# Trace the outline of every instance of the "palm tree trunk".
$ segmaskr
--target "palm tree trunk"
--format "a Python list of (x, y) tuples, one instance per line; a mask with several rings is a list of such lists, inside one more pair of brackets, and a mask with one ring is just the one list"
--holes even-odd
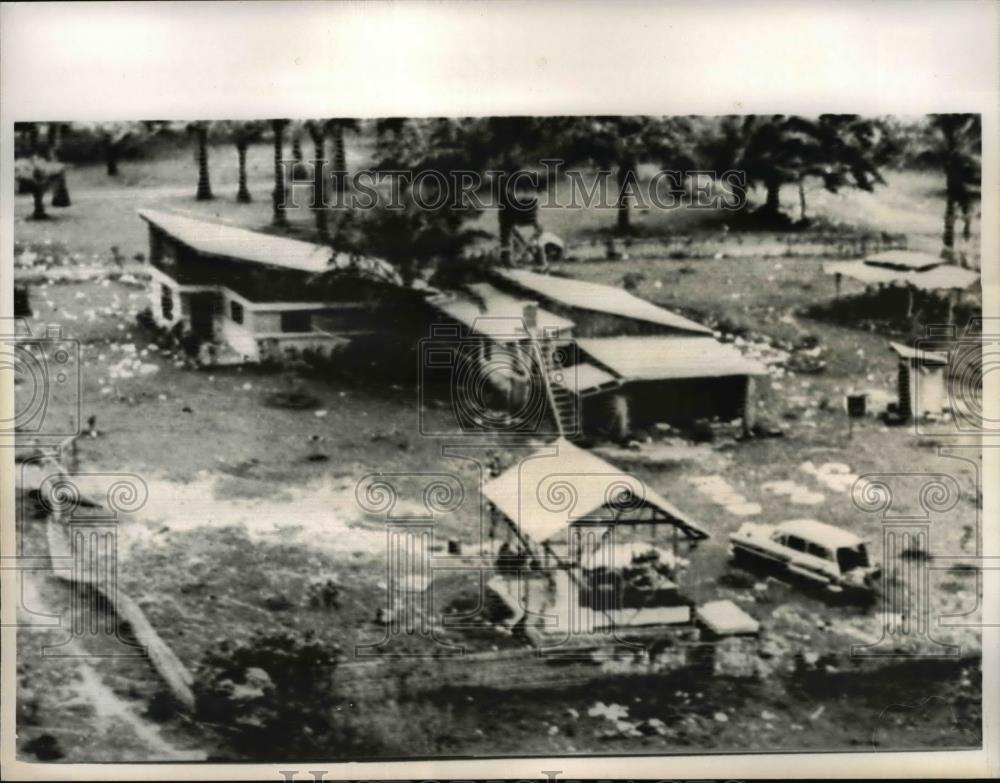
[(336, 204), (339, 208), (343, 206), (343, 198), (346, 191), (346, 178), (347, 174), (346, 163), (346, 155), (344, 135), (344, 128), (339, 124), (332, 125), (333, 149), (333, 165), (334, 185), (337, 198)]
[(32, 193), (34, 202), (34, 207), (32, 215), (32, 220), (46, 220), (48, 216), (45, 210), (44, 200), (44, 196), (46, 188), (36, 182), (33, 187)]
[(242, 203), (251, 203), (252, 198), (247, 186), (246, 161), (248, 146), (248, 140), (241, 138), (236, 143), (238, 159), (238, 190), (236, 198), (237, 202)]
[(313, 201), (311, 206), (314, 211), (317, 233), (321, 240), (329, 239), (328, 218), (325, 196), (325, 181), (324, 170), (325, 140), (323, 130), (319, 129), (310, 131), (314, 147), (314, 166)]
[[(619, 165), (617, 174), (618, 194), (616, 232), (621, 235), (630, 234), (632, 230), (631, 219), (631, 187), (635, 180), (635, 162), (631, 160), (623, 160)], [(625, 185), (629, 186), (627, 191)]]
[(777, 215), (780, 211), (780, 192), (781, 182), (778, 180), (769, 180), (765, 183), (766, 191), (766, 198), (764, 207), (764, 211), (770, 215)]
[(200, 201), (213, 199), (210, 183), (207, 138), (207, 124), (201, 122), (196, 129), (198, 149), (198, 182), (197, 186), (196, 199)]
[(115, 142), (109, 139), (105, 143), (106, 165), (107, 175), (113, 177), (118, 175), (118, 155), (119, 151)]
[(65, 208), (71, 206), (71, 201), (67, 185), (65, 171), (57, 177), (53, 194), (51, 201), (52, 206), (58, 208)]
[(28, 128), (28, 136), (32, 155), (36, 155), (40, 153), (39, 144), (39, 129), (37, 123), (29, 123)]
[(804, 180), (800, 180), (798, 184), (798, 189), (800, 205), (800, 221), (804, 223), (807, 219), (806, 202), (806, 195), (804, 185)]
[(272, 120), (272, 128), (274, 140), (274, 172), (275, 180), (273, 194), (273, 224), (278, 227), (288, 227), (285, 202), (285, 189), (284, 170), (282, 161), (283, 151), (284, 131), (288, 120)]
[(57, 159), (56, 156), (60, 145), (61, 127), (61, 123), (50, 122), (47, 127), (46, 139), (45, 158), (51, 160)]
[(965, 242), (971, 241), (971, 226), (972, 218), (971, 201), (966, 199), (961, 202), (961, 211), (963, 223), (962, 237)]
[[(56, 179), (51, 204), (55, 208), (65, 208), (71, 206), (71, 201), (68, 189), (65, 170)], [(58, 161), (61, 146), (62, 128), (62, 123), (50, 123), (48, 130), (48, 144), (49, 158), (54, 161)]]
[(954, 257), (954, 225), (956, 217), (955, 202), (953, 197), (949, 194), (946, 198), (946, 203), (942, 241), (943, 245), (942, 256), (950, 260)]
[(513, 197), (508, 191), (508, 182), (505, 176), (497, 195), (497, 210), (500, 266), (511, 266), (513, 253), (512, 245), (514, 221), (514, 209), (512, 205)]

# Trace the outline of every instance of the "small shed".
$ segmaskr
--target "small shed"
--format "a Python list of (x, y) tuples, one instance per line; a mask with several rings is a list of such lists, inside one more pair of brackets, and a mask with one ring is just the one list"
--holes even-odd
[(950, 407), (945, 386), (945, 370), (948, 364), (948, 356), (944, 353), (934, 352), (913, 348), (894, 342), (890, 342), (890, 347), (898, 355), (898, 386), (900, 414), (906, 418), (918, 417), (930, 414), (938, 414)]

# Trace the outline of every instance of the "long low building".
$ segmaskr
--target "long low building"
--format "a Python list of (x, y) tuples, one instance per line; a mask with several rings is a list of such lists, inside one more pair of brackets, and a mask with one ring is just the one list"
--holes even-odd
[(154, 322), (163, 328), (195, 336), (208, 350), (202, 350), (202, 361), (217, 364), (279, 360), (309, 352), (327, 357), (354, 338), (375, 333), (387, 325), (386, 315), (380, 303), (388, 292), (402, 293), (401, 281), (393, 268), (382, 260), (337, 254), (329, 247), (157, 210), (140, 210), (138, 214), (149, 226), (150, 308)]
[(762, 364), (745, 358), (736, 347), (718, 341), (709, 328), (616, 287), (519, 270), (500, 270), (486, 283), (478, 283), (430, 301), (443, 317), (460, 325), (465, 340), (479, 341), (481, 372), (493, 385), (507, 384), (513, 407), (523, 406), (527, 387), (541, 380), (521, 371), (504, 372), (497, 358), (523, 355), (525, 360), (507, 363), (530, 368), (532, 343), (541, 347), (562, 432), (566, 436), (588, 435), (623, 440), (635, 429), (663, 422), (683, 427), (701, 419), (728, 421), (742, 418), (745, 428), (753, 425), (756, 379), (768, 372)]
[(598, 369), (616, 379), (612, 387), (602, 375), (592, 377), (589, 369), (577, 379), (577, 388), (583, 399), (581, 406), (585, 427), (613, 425), (608, 416), (619, 421), (617, 426), (626, 430), (662, 422), (681, 426), (700, 419), (743, 420), (744, 426), (751, 427), (756, 403), (756, 379), (768, 372), (762, 364), (745, 358), (738, 350), (711, 337), (661, 335), (633, 337), (583, 338), (578, 341), (581, 353)]

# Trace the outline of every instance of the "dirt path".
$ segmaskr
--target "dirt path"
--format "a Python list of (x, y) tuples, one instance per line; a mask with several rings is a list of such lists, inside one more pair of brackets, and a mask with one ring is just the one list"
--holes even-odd
[(198, 740), (177, 718), (156, 722), (146, 714), (150, 701), (160, 686), (145, 657), (120, 658), (101, 648), (115, 643), (82, 644), (77, 638), (46, 655), (46, 647), (63, 643), (75, 619), (70, 611), (60, 611), (68, 601), (68, 587), (51, 576), (32, 572), (23, 579), (23, 605), (31, 610), (64, 617), (63, 628), (36, 630), (23, 629), (19, 633), (19, 660), (18, 735), (20, 752), (23, 759), (71, 762), (129, 761), (197, 761), (206, 759), (208, 753), (197, 745)]

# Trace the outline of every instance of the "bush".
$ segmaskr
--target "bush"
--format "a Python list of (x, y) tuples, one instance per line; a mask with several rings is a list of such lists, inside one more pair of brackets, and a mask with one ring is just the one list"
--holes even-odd
[(214, 724), (229, 737), (236, 751), (250, 758), (265, 759), (318, 754), (330, 745), (333, 709), (332, 676), (339, 657), (339, 648), (320, 642), (310, 632), (303, 635), (279, 632), (267, 634), (258, 633), (248, 641), (233, 645), (225, 641), (204, 657), (195, 690), (198, 717)]

